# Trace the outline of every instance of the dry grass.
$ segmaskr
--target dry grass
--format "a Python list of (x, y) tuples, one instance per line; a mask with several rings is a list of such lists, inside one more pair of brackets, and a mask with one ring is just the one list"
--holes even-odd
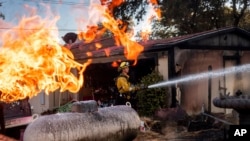
[[(190, 141), (203, 140), (216, 141), (223, 140), (223, 134), (224, 134), (222, 129), (209, 129), (197, 131), (189, 132), (187, 131), (187, 127), (185, 126), (178, 125), (177, 122), (173, 121), (163, 121), (153, 120), (149, 118), (145, 117), (143, 117), (140, 119), (146, 123), (146, 131), (144, 132), (140, 132), (137, 136), (133, 141)], [(160, 128), (156, 131), (155, 127), (159, 127)]]

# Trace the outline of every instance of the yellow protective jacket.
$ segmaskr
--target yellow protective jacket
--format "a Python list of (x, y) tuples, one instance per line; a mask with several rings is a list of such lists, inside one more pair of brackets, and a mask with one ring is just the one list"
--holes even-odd
[(128, 92), (132, 91), (136, 90), (136, 87), (132, 86), (128, 79), (129, 79), (129, 76), (127, 75), (122, 74), (118, 76), (116, 80), (116, 85), (118, 90), (120, 94), (126, 93), (130, 93)]

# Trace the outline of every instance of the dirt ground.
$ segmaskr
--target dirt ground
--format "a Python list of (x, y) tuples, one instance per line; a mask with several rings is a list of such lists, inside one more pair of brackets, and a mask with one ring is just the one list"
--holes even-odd
[[(227, 134), (227, 130), (229, 127), (229, 125), (224, 124), (215, 120), (207, 118), (205, 122), (196, 122), (197, 118), (198, 117), (193, 117), (193, 118), (185, 120), (181, 122), (172, 120), (168, 121), (166, 121), (160, 120), (162, 121), (153, 120), (149, 118), (141, 118), (142, 121), (146, 121), (144, 122), (149, 125), (145, 125), (146, 130), (144, 132), (140, 131), (137, 136), (133, 141), (201, 141), (199, 140), (206, 141), (221, 141), (226, 139)], [(227, 121), (233, 124), (237, 124), (237, 121), (234, 116), (230, 114), (229, 115), (217, 114), (219, 115), (214, 115), (219, 118)], [(192, 126), (190, 121), (195, 121)]]
[[(200, 115), (192, 117), (186, 116), (185, 112), (180, 109), (169, 109), (165, 111), (163, 115), (161, 112), (161, 119), (150, 118), (146, 117), (141, 117), (141, 121), (144, 121), (144, 130), (138, 132), (137, 137), (132, 141), (201, 141), (199, 140), (206, 141), (220, 141), (226, 139), (227, 131), (229, 125), (223, 123), (213, 119), (206, 117), (206, 118)], [(225, 120), (233, 124), (238, 124), (237, 121), (238, 121), (233, 114), (226, 115), (222, 114), (212, 114), (220, 119)], [(0, 134), (0, 141), (17, 141), (17, 140)]]
[(186, 131), (188, 130), (178, 131), (178, 128), (174, 127), (169, 127), (165, 129), (164, 128), (164, 133), (159, 133), (152, 131), (149, 130), (144, 132), (140, 132), (136, 138), (132, 141), (201, 141), (199, 140), (208, 141), (219, 141), (224, 140), (224, 131), (219, 129), (210, 129), (198, 131), (190, 132)]

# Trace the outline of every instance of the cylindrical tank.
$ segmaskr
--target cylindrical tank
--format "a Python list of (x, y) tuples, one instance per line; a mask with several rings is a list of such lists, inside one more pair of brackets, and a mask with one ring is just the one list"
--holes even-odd
[(133, 140), (136, 136), (139, 129), (140, 123), (140, 119), (136, 111), (130, 107), (126, 106), (115, 106), (111, 107), (99, 108), (98, 111), (83, 113), (62, 113), (50, 115), (42, 116), (37, 119), (30, 124), (29, 124), (24, 133), (24, 141), (77, 141), (126, 141)]

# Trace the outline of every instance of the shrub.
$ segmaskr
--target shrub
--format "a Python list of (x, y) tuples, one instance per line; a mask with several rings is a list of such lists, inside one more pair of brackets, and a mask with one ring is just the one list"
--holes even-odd
[[(160, 108), (164, 108), (168, 107), (169, 104), (168, 99), (170, 98), (169, 93), (167, 88), (150, 88), (152, 89), (147, 89), (139, 91), (138, 91), (136, 96), (138, 101), (137, 102), (137, 112), (138, 112), (140, 116), (152, 116), (156, 110)], [(149, 85), (157, 83), (163, 81), (163, 76), (161, 76), (158, 72), (154, 71), (152, 73), (147, 75), (142, 78), (140, 83), (145, 85)]]

